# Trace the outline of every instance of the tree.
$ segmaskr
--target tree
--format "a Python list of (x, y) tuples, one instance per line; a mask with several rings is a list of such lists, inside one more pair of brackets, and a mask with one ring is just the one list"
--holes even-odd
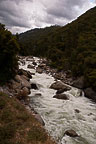
[(0, 84), (3, 83), (7, 82), (9, 80), (15, 76), (16, 74), (16, 70), (18, 69), (18, 65), (17, 56), (16, 56), (19, 50), (19, 46), (16, 40), (16, 37), (11, 34), (11, 32), (9, 32), (6, 28), (5, 30), (5, 26), (1, 24), (0, 25)]

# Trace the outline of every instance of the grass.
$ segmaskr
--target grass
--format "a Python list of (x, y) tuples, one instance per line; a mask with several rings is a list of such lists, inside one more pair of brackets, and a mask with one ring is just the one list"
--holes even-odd
[(54, 144), (56, 143), (52, 141), (44, 129), (40, 124), (40, 123), (36, 121), (36, 120), (32, 114), (32, 113), (27, 110), (26, 109), (24, 105), (22, 105), (20, 101), (15, 98), (11, 98), (9, 97), (5, 94), (1, 92), (0, 93), (0, 144)]

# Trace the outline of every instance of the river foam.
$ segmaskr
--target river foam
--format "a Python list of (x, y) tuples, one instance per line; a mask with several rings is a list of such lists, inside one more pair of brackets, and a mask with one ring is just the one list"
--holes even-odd
[[(26, 64), (22, 66), (21, 64), (20, 68), (27, 70), (36, 74), (31, 76), (33, 77), (31, 80), (32, 83), (36, 83), (38, 85), (39, 89), (40, 90), (31, 90), (30, 99), (30, 105), (40, 114), (43, 119), (45, 123), (45, 127), (46, 129), (49, 133), (58, 143), (59, 144), (96, 144), (96, 104), (93, 103), (88, 99), (84, 97), (84, 95), (83, 93), (81, 97), (80, 94), (80, 90), (76, 88), (73, 87), (72, 86), (70, 91), (64, 92), (69, 96), (69, 100), (62, 100), (53, 98), (56, 92), (55, 90), (49, 88), (51, 84), (55, 81), (53, 77), (50, 75), (43, 73), (42, 74), (36, 73), (36, 71), (32, 69), (28, 69), (27, 66), (27, 65), (31, 63), (31, 60), (27, 62), (25, 57), (25, 62)], [(64, 135), (65, 131), (71, 129), (72, 129), (76, 131), (77, 134), (78, 132), (79, 137), (75, 138), (70, 137), (66, 135)], [(37, 63), (39, 59), (37, 58), (33, 58), (36, 60)], [(77, 109), (78, 111), (78, 112), (76, 111)]]

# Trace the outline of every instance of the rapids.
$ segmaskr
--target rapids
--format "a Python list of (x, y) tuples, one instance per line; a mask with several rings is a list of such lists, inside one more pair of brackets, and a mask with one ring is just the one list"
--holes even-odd
[[(32, 75), (31, 83), (36, 83), (38, 86), (39, 90), (31, 90), (30, 99), (30, 106), (34, 108), (41, 116), (43, 119), (45, 123), (45, 128), (52, 137), (56, 140), (58, 144), (96, 144), (96, 104), (89, 100), (90, 99), (85, 98), (83, 92), (81, 97), (80, 95), (80, 90), (73, 87), (71, 87), (71, 90), (66, 92), (65, 93), (69, 96), (69, 100), (62, 100), (53, 98), (56, 92), (57, 91), (49, 88), (51, 84), (55, 81), (53, 77), (49, 74), (41, 73), (43, 74), (36, 73), (37, 72), (33, 69), (31, 69), (27, 68), (27, 65), (31, 63), (32, 63), (31, 59), (28, 61), (27, 62), (25, 57), (24, 62), (25, 60), (25, 65), (22, 65), (20, 62), (20, 68), (22, 68), (36, 74), (34, 75)], [(73, 138), (63, 134), (66, 132), (64, 131), (72, 129), (75, 130), (79, 137)], [(39, 63), (39, 59), (38, 58), (34, 58), (37, 63), (38, 65)], [(79, 110), (79, 112), (76, 112), (76, 110)]]

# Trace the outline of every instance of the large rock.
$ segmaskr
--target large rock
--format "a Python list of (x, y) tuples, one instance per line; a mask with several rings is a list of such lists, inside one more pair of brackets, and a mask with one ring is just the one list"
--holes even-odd
[(72, 130), (69, 130), (65, 131), (64, 135), (67, 135), (71, 137), (78, 137), (78, 135), (75, 131), (71, 129)]
[(28, 71), (21, 69), (18, 70), (18, 75), (25, 75), (27, 77), (31, 79), (32, 77), (31, 73)]
[(84, 89), (85, 85), (84, 84), (84, 77), (83, 76), (81, 77), (77, 78), (79, 79), (74, 80), (72, 86), (73, 86), (80, 89)]
[(96, 102), (96, 93), (93, 89), (92, 91), (92, 88), (86, 88), (84, 91), (86, 97), (90, 99), (91, 99)]
[(57, 90), (56, 94), (60, 94), (66, 91), (65, 89), (59, 89), (61, 90)]
[[(30, 89), (31, 87), (31, 85), (29, 81), (25, 79), (25, 77), (23, 75), (19, 76), (21, 75), (16, 75), (15, 80), (17, 81), (13, 83), (15, 85), (13, 86), (17, 85), (15, 86), (21, 85), (22, 87), (26, 87)], [(15, 87), (14, 87), (14, 88), (15, 88)]]
[(36, 68), (34, 66), (29, 64), (27, 67), (27, 68), (32, 69)]
[(21, 75), (16, 75), (14, 79), (15, 79), (16, 82), (20, 83), (21, 81), (21, 77), (27, 80), (28, 82), (30, 80), (27, 76), (23, 75), (19, 76)]
[(53, 89), (58, 90), (62, 90), (63, 89), (65, 91), (72, 89), (71, 88), (63, 83), (64, 82), (58, 81), (57, 81), (51, 85), (50, 88)]
[(33, 89), (38, 90), (38, 86), (34, 83), (31, 83), (31, 89)]
[(37, 66), (36, 71), (37, 72), (41, 74), (43, 73), (43, 68), (42, 70), (39, 66), (38, 68)]
[(23, 100), (22, 99), (24, 100), (27, 99), (29, 94), (30, 94), (30, 90), (28, 88), (24, 87), (24, 88), (20, 90), (16, 96), (19, 100)]
[(69, 97), (65, 94), (57, 94), (54, 96), (52, 97), (55, 98), (65, 100), (69, 100)]
[(34, 60), (32, 64), (35, 66), (37, 65), (37, 64)]
[(21, 81), (22, 87), (26, 87), (30, 89), (31, 87), (31, 86), (30, 82), (25, 79), (22, 77), (21, 76)]
[(11, 79), (11, 83), (10, 88), (16, 90), (17, 89), (21, 89), (22, 88), (22, 84), (21, 84), (19, 80), (19, 82), (12, 80)]

